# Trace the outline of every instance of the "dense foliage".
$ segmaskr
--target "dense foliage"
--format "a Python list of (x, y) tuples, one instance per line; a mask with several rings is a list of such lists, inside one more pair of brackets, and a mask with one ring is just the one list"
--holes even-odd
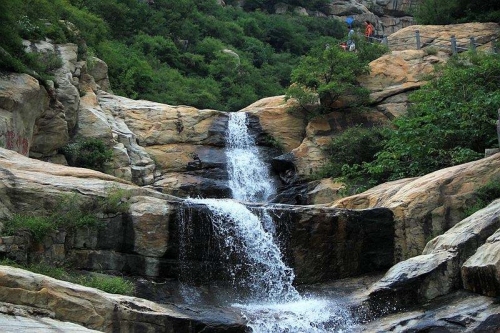
[(65, 156), (68, 162), (68, 164), (72, 166), (86, 168), (104, 172), (105, 170), (106, 162), (110, 161), (112, 157), (112, 150), (106, 146), (102, 140), (96, 139), (88, 139), (86, 140), (79, 141), (66, 145), (62, 150), (62, 152)]
[(383, 147), (376, 155), (374, 160), (361, 163), (345, 164), (342, 169), (342, 176), (355, 182), (363, 182), (369, 186), (389, 180), (423, 175), (442, 168), (475, 160), (483, 156), (485, 149), (498, 145), (496, 129), (497, 111), (500, 107), (500, 54), (468, 54), (460, 57), (453, 58), (438, 72), (438, 77), (410, 96), (412, 104), (407, 115), (394, 119), (395, 129), (386, 129)]
[[(87, 49), (107, 63), (113, 91), (120, 95), (177, 105), (184, 104), (202, 108), (211, 108), (230, 111), (239, 109), (262, 97), (283, 94), (290, 81), (290, 74), (300, 57), (317, 44), (321, 36), (342, 37), (345, 33), (343, 23), (337, 20), (288, 14), (276, 15), (272, 13), (276, 1), (246, 1), (243, 9), (231, 6), (222, 7), (213, 0), (156, 0), (150, 5), (147, 1), (127, 0), (7, 0), (0, 3), (2, 38), (0, 45), (6, 52), (0, 52), (0, 68), (17, 71), (24, 71), (35, 66), (24, 54), (20, 38), (38, 40), (48, 37), (57, 42), (78, 42), (82, 56)], [(311, 10), (321, 9), (328, 0), (302, 1), (279, 1), (291, 5), (301, 5)], [(73, 23), (79, 32), (79, 37), (73, 37), (71, 25), (60, 20)]]
[(348, 129), (334, 137), (326, 149), (330, 160), (312, 177), (317, 178), (333, 177), (334, 178), (343, 176), (342, 169), (344, 165), (351, 166), (373, 161), (377, 153), (382, 150), (385, 138), (384, 134), (387, 129), (380, 127), (365, 128), (361, 126), (355, 126)]
[(438, 24), (442, 25), (447, 24), (471, 22), (495, 22), (500, 23), (500, 1), (496, 0), (421, 0), (419, 4), (416, 8), (414, 14), (416, 21), (420, 24)]

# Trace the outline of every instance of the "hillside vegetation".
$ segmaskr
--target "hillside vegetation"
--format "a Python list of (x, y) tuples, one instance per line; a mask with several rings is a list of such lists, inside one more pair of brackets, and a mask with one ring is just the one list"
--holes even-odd
[[(135, 0), (23, 0), (19, 1), (7, 0), (0, 4), (2, 26), (0, 34), (7, 37), (0, 46), (12, 56), (8, 58), (3, 51), (0, 61), (0, 68), (17, 71), (26, 71), (25, 67), (42, 72), (32, 55), (23, 54), (21, 39), (40, 40), (47, 37), (57, 42), (78, 42), (82, 56), (87, 52), (95, 55), (107, 62), (113, 91), (120, 95), (177, 105), (183, 104), (204, 108), (235, 111), (263, 97), (283, 94), (290, 82), (290, 74), (300, 57), (317, 44), (334, 43), (333, 38), (342, 38), (346, 32), (343, 22), (332, 19), (291, 15), (273, 15), (260, 10), (271, 6), (271, 1), (248, 1), (242, 10), (231, 6), (222, 7), (213, 0), (157, 0), (152, 4)], [(312, 9), (320, 8), (326, 1), (307, 1), (287, 1), (291, 4), (300, 4)], [(77, 38), (71, 33), (72, 27), (60, 19), (73, 23), (80, 33)]]

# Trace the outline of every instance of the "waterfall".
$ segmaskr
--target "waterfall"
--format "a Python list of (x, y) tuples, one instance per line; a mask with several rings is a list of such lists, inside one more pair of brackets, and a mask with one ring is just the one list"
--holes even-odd
[[(258, 215), (239, 202), (263, 202), (276, 192), (271, 183), (267, 167), (261, 160), (254, 141), (248, 132), (245, 113), (231, 113), (229, 119), (227, 137), (227, 153), (229, 183), (234, 199), (187, 199), (186, 203), (206, 206), (210, 212), (211, 225), (219, 243), (220, 250), (223, 254), (220, 260), (228, 274), (235, 295), (231, 306), (238, 309), (247, 320), (247, 324), (254, 333), (308, 333), (341, 332), (351, 325), (348, 313), (332, 301), (321, 299), (301, 296), (293, 285), (294, 271), (284, 263), (282, 254), (276, 242), (276, 230), (271, 217), (266, 210), (260, 210)], [(185, 220), (181, 227), (189, 231)], [(233, 263), (234, 258), (238, 259), (237, 265)], [(181, 248), (181, 254), (186, 252)]]
[(285, 265), (279, 248), (274, 242), (272, 233), (266, 231), (259, 218), (242, 204), (231, 200), (209, 199), (192, 199), (188, 201), (205, 205), (210, 209), (212, 226), (222, 243), (222, 247), (228, 260), (230, 255), (236, 254), (241, 262), (237, 265), (227, 265), (230, 275), (238, 278), (237, 284), (245, 288), (251, 301), (290, 301), (299, 299), (299, 295), (292, 284), (294, 277), (293, 270)]
[(229, 182), (229, 186), (232, 191), (233, 198), (237, 200), (244, 201), (255, 202), (264, 201), (274, 194), (275, 190), (270, 179), (268, 168), (262, 161), (254, 141), (248, 131), (246, 113), (238, 112), (240, 113), (229, 113), (229, 119), (226, 140), (227, 149), (226, 152), (228, 166)]

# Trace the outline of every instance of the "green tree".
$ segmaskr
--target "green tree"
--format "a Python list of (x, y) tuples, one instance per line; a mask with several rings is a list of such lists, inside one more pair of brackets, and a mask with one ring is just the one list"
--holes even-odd
[(307, 113), (311, 110), (307, 107), (318, 98), (324, 108), (324, 112), (328, 112), (333, 104), (341, 97), (345, 95), (355, 96), (349, 100), (351, 106), (359, 105), (367, 101), (368, 91), (357, 84), (356, 76), (367, 73), (368, 69), (367, 62), (362, 62), (356, 53), (352, 52), (347, 52), (340, 48), (337, 41), (333, 40), (328, 45), (319, 47), (313, 50), (310, 55), (303, 57), (299, 65), (293, 70), (291, 75), (292, 83), (286, 94), (287, 98), (296, 98), (302, 107)]

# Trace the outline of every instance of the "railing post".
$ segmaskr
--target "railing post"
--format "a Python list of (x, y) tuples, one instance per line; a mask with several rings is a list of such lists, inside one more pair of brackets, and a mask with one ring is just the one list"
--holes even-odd
[(388, 38), (385, 36), (383, 36), (382, 40), (382, 44), (388, 47)]
[(421, 46), (420, 35), (419, 30), (416, 30), (415, 34), (416, 40), (416, 44), (417, 50), (421, 48)]
[(453, 55), (457, 54), (457, 46), (456, 39), (455, 35), (452, 35), (451, 38), (451, 50)]
[(470, 49), (472, 52), (476, 52), (476, 48), (475, 41), (474, 37), (470, 37)]

